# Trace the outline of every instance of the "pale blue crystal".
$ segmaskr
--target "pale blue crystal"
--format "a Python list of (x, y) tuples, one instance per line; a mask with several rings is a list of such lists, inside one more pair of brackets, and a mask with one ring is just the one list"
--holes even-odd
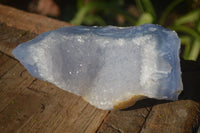
[(43, 33), (31, 41), (21, 44), (13, 50), (13, 54), (28, 70), (34, 77), (50, 82), (63, 89), (81, 96), (93, 105), (101, 109), (110, 110), (118, 103), (125, 101), (136, 95), (143, 95), (151, 98), (175, 100), (177, 99), (180, 90), (182, 90), (182, 85), (179, 58), (180, 41), (176, 33), (157, 25), (147, 24), (135, 27), (116, 27), (112, 26), (100, 27), (92, 27), (80, 26), (64, 27), (56, 30)]

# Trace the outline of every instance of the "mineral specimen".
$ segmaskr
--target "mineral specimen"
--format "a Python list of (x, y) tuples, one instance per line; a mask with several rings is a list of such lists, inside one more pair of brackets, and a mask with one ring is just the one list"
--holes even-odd
[(98, 108), (106, 110), (119, 109), (131, 106), (136, 101), (145, 97), (160, 99), (176, 100), (182, 88), (181, 74), (179, 60), (179, 55), (180, 41), (176, 33), (160, 26), (151, 24), (146, 24), (136, 27), (116, 27), (112, 26), (102, 27), (92, 27), (80, 26), (64, 27), (53, 31), (45, 32), (29, 42), (23, 43), (13, 50), (13, 54), (28, 70), (31, 74), (37, 78), (50, 82), (63, 89), (83, 97), (87, 101)]

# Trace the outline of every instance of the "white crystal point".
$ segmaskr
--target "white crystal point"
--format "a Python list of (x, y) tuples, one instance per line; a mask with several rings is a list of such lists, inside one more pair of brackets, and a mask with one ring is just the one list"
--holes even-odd
[(129, 106), (133, 103), (133, 99), (141, 99), (136, 96), (146, 96), (152, 98), (174, 100), (176, 100), (182, 88), (181, 73), (180, 69), (179, 56), (180, 41), (176, 33), (157, 25), (149, 24), (145, 24), (137, 27), (116, 27), (112, 26), (102, 27), (93, 27), (79, 26), (65, 27), (52, 31), (47, 32), (42, 34), (30, 41), (22, 44), (13, 50), (13, 54), (28, 70), (35, 77), (52, 83), (61, 88), (68, 91), (81, 96), (91, 104), (101, 109), (108, 110), (123, 108)]

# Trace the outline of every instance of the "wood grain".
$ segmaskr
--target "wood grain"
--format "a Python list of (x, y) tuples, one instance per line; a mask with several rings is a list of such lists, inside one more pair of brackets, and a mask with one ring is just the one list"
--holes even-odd
[(13, 67), (17, 64), (17, 61), (14, 61), (10, 58), (4, 54), (1, 56), (0, 57), (0, 77), (1, 77), (5, 74)]
[(78, 133), (76, 132), (85, 133), (90, 133), (96, 131), (106, 115), (107, 115), (108, 111), (99, 110), (86, 102), (80, 97), (72, 94), (66, 91), (62, 90), (51, 84), (43, 81), (37, 80), (29, 74), (23, 66), (13, 57), (11, 52), (17, 45), (33, 38), (43, 32), (55, 29), (64, 26), (68, 26), (69, 24), (42, 16), (28, 13), (9, 7), (0, 5), (0, 68), (0, 128), (1, 126), (0, 132), (39, 132), (43, 133), (56, 132), (62, 133), (63, 132)]
[(45, 32), (50, 30), (54, 30), (61, 27), (66, 26), (70, 26), (71, 24), (53, 19), (49, 18), (48, 17), (35, 14), (31, 13), (26, 13), (28, 12), (18, 10), (14, 8), (9, 7), (4, 5), (0, 5), (0, 22), (4, 23), (8, 26), (11, 27), (15, 27), (18, 29), (24, 30), (25, 31), (29, 31), (38, 34), (42, 34), (40, 33)]
[(199, 126), (195, 127), (198, 122), (198, 120), (200, 116), (199, 111), (200, 107), (199, 103), (191, 100), (179, 100), (181, 101), (176, 101), (174, 102), (157, 105), (153, 107), (147, 119), (144, 127), (142, 128), (141, 133), (147, 133), (145, 132), (152, 133), (169, 133), (173, 132), (180, 133), (190, 133), (195, 132), (195, 129), (192, 128), (199, 128), (197, 127)]

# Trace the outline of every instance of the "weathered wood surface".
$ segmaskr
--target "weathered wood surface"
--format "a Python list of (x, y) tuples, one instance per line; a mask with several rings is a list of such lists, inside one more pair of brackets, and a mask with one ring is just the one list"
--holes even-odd
[(43, 81), (37, 80), (29, 74), (21, 64), (13, 58), (11, 52), (18, 44), (29, 40), (33, 38), (38, 34), (64, 26), (68, 26), (69, 24), (55, 20), (42, 16), (31, 14), (8, 7), (0, 5), (0, 75), (0, 132), (4, 133), (9, 132), (11, 133), (16, 131), (21, 133), (34, 132), (39, 132), (43, 133), (56, 132), (60, 133), (64, 132), (71, 133), (78, 133), (85, 132), (90, 133), (96, 131), (106, 115), (107, 115), (108, 111), (100, 110), (92, 106), (83, 100), (81, 98), (70, 93), (62, 90), (51, 84)]
[[(134, 133), (134, 132), (139, 133), (190, 133), (194, 132), (195, 133), (197, 131), (199, 116), (199, 103), (195, 102), (191, 100), (183, 100), (172, 102), (159, 101), (155, 100), (151, 101), (153, 99), (147, 99), (147, 101), (141, 101), (140, 103), (136, 105), (142, 107), (143, 103), (148, 101), (147, 106), (149, 103), (149, 106), (143, 108), (138, 109), (135, 107), (131, 109), (122, 111), (116, 111), (111, 113), (107, 119), (107, 120), (101, 128), (100, 133)], [(157, 105), (154, 104), (156, 103)]]
[[(62, 90), (51, 84), (34, 78), (26, 70), (12, 55), (11, 52), (17, 45), (33, 38), (43, 32), (51, 30), (64, 26), (69, 26), (69, 24), (42, 16), (28, 13), (6, 6), (0, 5), (0, 133), (15, 132), (24, 133), (31, 132), (48, 133), (52, 132), (61, 133), (91, 133), (95, 132), (106, 133), (152, 133), (159, 132), (167, 133), (171, 132), (178, 133), (191, 133), (196, 131), (199, 125), (200, 105), (198, 101), (198, 91), (196, 91), (196, 101), (192, 100), (181, 100), (173, 102), (162, 100), (147, 99), (137, 102), (135, 106), (119, 111), (105, 111), (97, 109), (86, 102), (81, 98), (70, 93)], [(199, 68), (191, 74), (196, 73), (196, 80), (200, 79)], [(183, 97), (190, 99), (193, 95), (191, 93), (187, 98), (188, 88)], [(192, 82), (192, 87), (198, 86), (198, 83)], [(190, 73), (187, 68), (186, 74)], [(190, 81), (189, 79), (184, 82)]]
[(1, 23), (5, 23), (8, 25), (6, 26), (15, 27), (18, 29), (24, 30), (25, 31), (29, 31), (34, 33), (39, 34), (46, 31), (53, 30), (64, 26), (68, 26), (71, 25), (65, 22), (60, 21), (43, 16), (40, 15), (27, 13), (23, 11), (17, 10), (16, 9), (1, 5), (0, 6), (0, 21)]
[[(139, 133), (137, 132), (146, 133), (196, 133), (199, 127), (200, 117), (200, 77), (200, 62), (187, 61), (181, 60), (182, 76), (183, 83), (184, 89), (179, 97), (180, 101), (173, 101), (175, 102), (163, 100), (147, 99), (137, 102), (134, 106), (124, 110), (120, 111), (111, 112), (106, 121), (100, 128), (99, 133), (112, 133), (114, 132), (119, 133), (134, 132)], [(200, 130), (197, 132), (200, 133)]]

